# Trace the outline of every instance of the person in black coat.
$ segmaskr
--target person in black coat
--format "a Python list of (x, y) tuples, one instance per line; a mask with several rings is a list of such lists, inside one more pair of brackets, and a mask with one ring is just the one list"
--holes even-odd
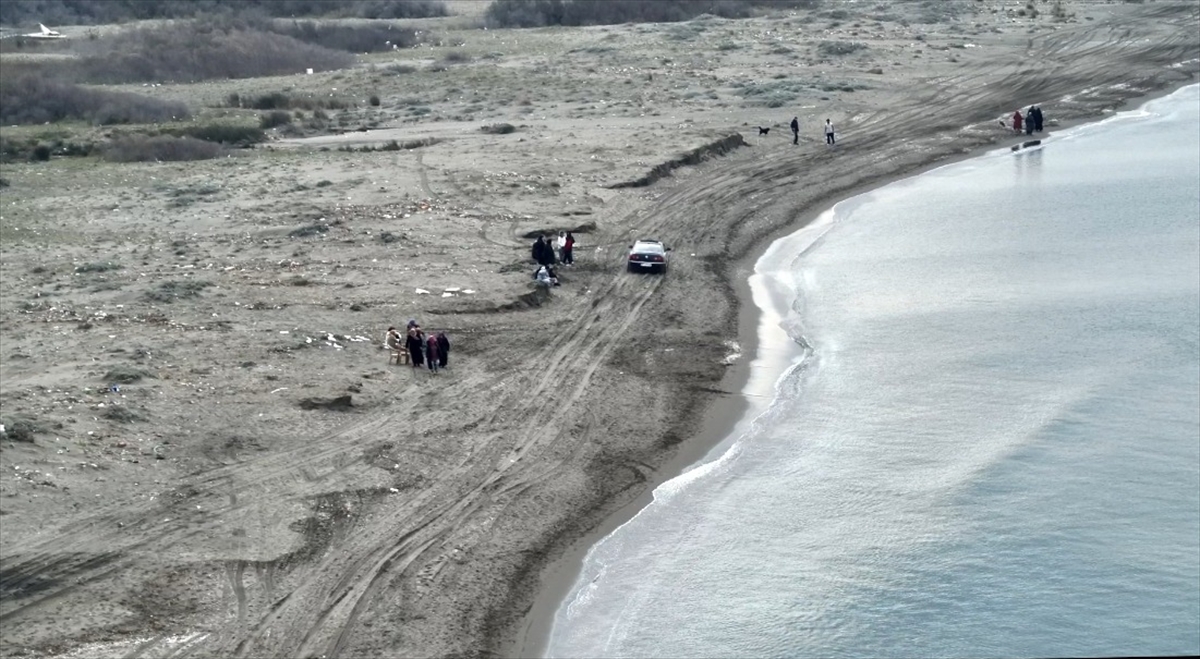
[(424, 350), (425, 336), (419, 325), (414, 324), (409, 327), (406, 340), (406, 346), (410, 355), (410, 362), (414, 368), (424, 365)]
[(1043, 114), (1041, 108), (1035, 105), (1034, 110), (1034, 132), (1042, 132), (1043, 128)]
[(543, 264), (545, 243), (543, 236), (539, 235), (532, 246), (532, 259), (539, 264)]

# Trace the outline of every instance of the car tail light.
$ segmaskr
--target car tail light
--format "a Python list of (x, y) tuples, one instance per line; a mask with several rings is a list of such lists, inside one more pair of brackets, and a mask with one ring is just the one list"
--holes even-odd
[(658, 255), (654, 255), (650, 257), (650, 260), (657, 262), (661, 262), (663, 261), (663, 257)]

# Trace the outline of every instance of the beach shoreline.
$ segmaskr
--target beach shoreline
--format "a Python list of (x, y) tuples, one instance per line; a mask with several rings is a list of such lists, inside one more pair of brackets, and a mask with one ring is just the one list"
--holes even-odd
[[(718, 388), (727, 393), (705, 409), (700, 431), (684, 443), (679, 452), (656, 473), (660, 476), (647, 486), (647, 492), (615, 512), (584, 537), (574, 542), (564, 555), (547, 566), (543, 574), (546, 584), (540, 592), (512, 642), (505, 645), (500, 656), (523, 657), (544, 657), (557, 610), (563, 605), (581, 573), (583, 562), (591, 548), (636, 516), (644, 507), (652, 502), (654, 489), (710, 461), (704, 458), (720, 445), (735, 438), (736, 428), (754, 418), (745, 416), (751, 407), (745, 389), (753, 374), (753, 364), (760, 350), (788, 348), (799, 351), (793, 340), (790, 346), (764, 346), (758, 337), (768, 314), (754, 301), (749, 281), (757, 266), (778, 243), (789, 239), (809, 227), (823, 213), (832, 212), (838, 204), (897, 182), (920, 176), (934, 170), (987, 155), (1027, 141), (1029, 137), (1013, 136), (1008, 144), (988, 144), (975, 146), (963, 153), (942, 156), (903, 172), (899, 172), (857, 185), (824, 205), (805, 212), (755, 245), (726, 272), (735, 294), (738, 317), (736, 339), (744, 354), (727, 372)], [(1054, 133), (1064, 132), (1078, 126), (1095, 124), (1197, 83), (1188, 80), (1097, 106), (1093, 115), (1084, 114), (1057, 124)], [(1048, 133), (1033, 139), (1046, 140), (1052, 136)]]
[[(1026, 140), (996, 125), (1017, 106), (1044, 105), (1053, 132), (1195, 81), (1200, 65), (1194, 2), (1093, 4), (1065, 0), (1070, 19), (1025, 16), (1023, 0), (901, 5), (884, 15), (848, 2), (745, 19), (567, 28), (480, 30), (466, 17), (426, 20), (445, 43), (378, 55), (351, 71), (132, 89), (227, 112), (224, 98), (273, 90), (362, 98), (340, 112), (348, 128), (313, 137), (276, 136), (267, 147), (208, 162), (119, 164), (63, 158), (5, 165), (0, 240), (3, 413), (26, 419), (31, 435), (0, 450), (0, 614), (6, 623), (0, 653), (34, 657), (117, 656), (536, 656), (589, 548), (651, 501), (653, 489), (711, 453), (751, 408), (745, 397), (762, 322), (747, 280), (763, 252), (838, 201), (926, 170)], [(450, 368), (437, 375), (388, 362), (382, 330), (411, 318), (452, 337)], [(532, 237), (565, 230), (577, 233), (576, 265), (560, 268), (561, 287), (539, 292), (529, 279)], [(625, 273), (625, 249), (634, 238), (659, 238), (675, 249), (665, 277)], [(827, 115), (843, 130), (836, 149), (827, 149), (818, 130)], [(799, 147), (786, 128), (793, 114), (803, 118)]]

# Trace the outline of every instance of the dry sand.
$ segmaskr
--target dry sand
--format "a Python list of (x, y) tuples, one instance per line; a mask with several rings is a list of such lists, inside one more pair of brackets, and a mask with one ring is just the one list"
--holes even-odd
[[(1052, 149), (1055, 129), (1192, 80), (1200, 66), (1195, 2), (1062, 2), (1069, 20), (1017, 16), (1023, 2), (844, 3), (750, 20), (517, 31), (467, 29), (471, 16), (424, 22), (446, 45), (372, 56), (360, 69), (324, 75), (139, 89), (166, 97), (214, 104), (228, 94), (287, 89), (382, 97), (344, 113), (347, 126), (376, 124), (380, 130), (289, 140), (216, 162), (112, 165), (74, 159), (4, 166), (0, 218), (0, 400), (5, 418), (24, 417), (42, 428), (31, 443), (4, 438), (0, 454), (0, 654), (7, 656), (120, 656), (371, 657), (524, 654), (532, 652), (584, 546), (722, 434), (740, 410), (736, 391), (746, 359), (726, 365), (731, 340), (752, 351), (752, 308), (744, 292), (748, 258), (843, 195), (991, 146), (1021, 141), (997, 125), (1018, 106), (1043, 105)], [(389, 364), (380, 344), (385, 328), (412, 318), (451, 335), (451, 366), (440, 375)], [(546, 295), (532, 289), (529, 232), (576, 228), (578, 265), (562, 269), (563, 286)], [(674, 247), (671, 271), (664, 277), (625, 274), (624, 248), (635, 237), (657, 237)], [(648, 186), (614, 188), (692, 150), (720, 143), (737, 148), (676, 169)], [(346, 153), (329, 145), (431, 140), (413, 150)], [(840, 129), (837, 149), (823, 146), (819, 125), (829, 116)], [(304, 409), (347, 394), (352, 409)], [(502, 121), (518, 127), (510, 134), (486, 134), (478, 128)], [(854, 42), (864, 47), (836, 56), (823, 42)], [(799, 115), (802, 143), (793, 147), (786, 123)], [(393, 60), (415, 65), (412, 73), (388, 74)]]

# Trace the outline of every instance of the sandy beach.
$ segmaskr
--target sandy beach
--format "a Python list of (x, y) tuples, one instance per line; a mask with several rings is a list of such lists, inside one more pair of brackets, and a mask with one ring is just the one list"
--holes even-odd
[[(414, 22), (440, 36), (439, 44), (368, 56), (352, 71), (133, 89), (137, 92), (213, 106), (232, 93), (284, 90), (358, 98), (333, 134), (275, 137), (270, 144), (210, 162), (113, 164), (75, 158), (3, 165), (0, 195), (0, 403), (6, 425), (0, 456), (0, 655), (33, 657), (202, 656), (286, 657), (534, 656), (587, 548), (646, 503), (653, 488), (702, 456), (740, 419), (758, 319), (745, 279), (769, 242), (796, 230), (839, 199), (932, 166), (1026, 140), (999, 124), (1016, 109), (1038, 103), (1047, 117), (1047, 149), (1057, 130), (1194, 81), (1200, 66), (1199, 10), (1193, 2), (1063, 2), (1030, 18), (1023, 2), (827, 3), (748, 19), (567, 28), (483, 30), (473, 26), (485, 2), (447, 2), (457, 15)], [(450, 367), (439, 374), (388, 363), (383, 330), (411, 319), (451, 337)], [(531, 237), (563, 229), (577, 236), (576, 265), (560, 267), (561, 287), (540, 291), (532, 284)], [(673, 248), (665, 276), (626, 273), (625, 249), (636, 238), (658, 238)], [(829, 117), (838, 129), (838, 145), (826, 147), (820, 126)], [(22, 440), (9, 431), (15, 418), (33, 430)], [(798, 146), (786, 125), (795, 115), (802, 124)], [(362, 151), (394, 141), (411, 149)]]

